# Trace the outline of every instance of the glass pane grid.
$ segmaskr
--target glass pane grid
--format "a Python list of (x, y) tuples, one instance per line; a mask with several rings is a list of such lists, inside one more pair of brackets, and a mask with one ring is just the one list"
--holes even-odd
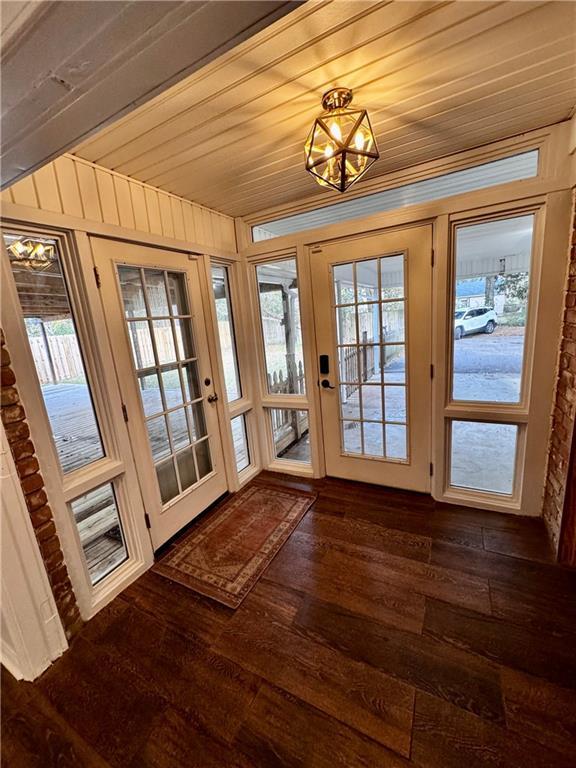
[(333, 302), (337, 331), (338, 378), (342, 428), (342, 451), (347, 454), (371, 456), (395, 460), (407, 460), (407, 390), (405, 356), (405, 297), (404, 254), (399, 254), (334, 265), (333, 270)]
[(166, 270), (120, 266), (118, 270), (124, 303), (125, 312), (151, 451), (157, 474), (162, 502), (166, 504), (194, 485), (213, 470), (198, 369), (185, 274)]

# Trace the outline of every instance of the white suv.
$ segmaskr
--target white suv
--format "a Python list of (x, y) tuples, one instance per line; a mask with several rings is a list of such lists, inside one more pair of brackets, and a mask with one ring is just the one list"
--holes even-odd
[(490, 334), (494, 331), (497, 325), (497, 316), (495, 310), (489, 307), (478, 307), (465, 310), (456, 311), (454, 317), (454, 335), (455, 339), (459, 339), (465, 335), (483, 332)]

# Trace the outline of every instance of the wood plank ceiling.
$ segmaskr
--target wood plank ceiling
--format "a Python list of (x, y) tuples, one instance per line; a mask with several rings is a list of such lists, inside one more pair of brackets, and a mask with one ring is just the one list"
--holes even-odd
[(382, 157), (367, 174), (372, 177), (567, 119), (576, 103), (576, 4), (558, 2), (309, 2), (77, 147), (77, 155), (236, 217), (296, 201), (317, 193), (319, 188), (303, 168), (303, 142), (320, 107), (321, 94), (337, 84), (354, 88), (355, 103), (368, 107)]

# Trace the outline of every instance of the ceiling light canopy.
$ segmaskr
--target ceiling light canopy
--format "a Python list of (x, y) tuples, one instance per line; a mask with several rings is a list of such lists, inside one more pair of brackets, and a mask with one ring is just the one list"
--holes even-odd
[(359, 179), (379, 156), (374, 136), (366, 109), (354, 109), (349, 107), (352, 100), (352, 91), (347, 88), (337, 87), (324, 94), (322, 102), (325, 111), (316, 119), (305, 145), (306, 170), (313, 175), (321, 186), (330, 187), (343, 192)]

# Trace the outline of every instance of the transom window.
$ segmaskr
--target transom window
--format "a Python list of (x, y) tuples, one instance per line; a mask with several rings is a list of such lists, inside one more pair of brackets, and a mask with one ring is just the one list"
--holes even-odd
[(191, 314), (185, 277), (183, 273), (158, 269), (127, 266), (118, 266), (118, 272), (123, 300), (125, 317), (153, 461), (156, 469), (162, 503), (166, 504), (196, 484), (213, 470), (193, 335)]
[(334, 316), (336, 328), (342, 450), (344, 454), (360, 455), (404, 461), (408, 459), (407, 436), (408, 417), (407, 406), (405, 308), (406, 303), (404, 254), (387, 256), (335, 265), (332, 272), (334, 295)]

